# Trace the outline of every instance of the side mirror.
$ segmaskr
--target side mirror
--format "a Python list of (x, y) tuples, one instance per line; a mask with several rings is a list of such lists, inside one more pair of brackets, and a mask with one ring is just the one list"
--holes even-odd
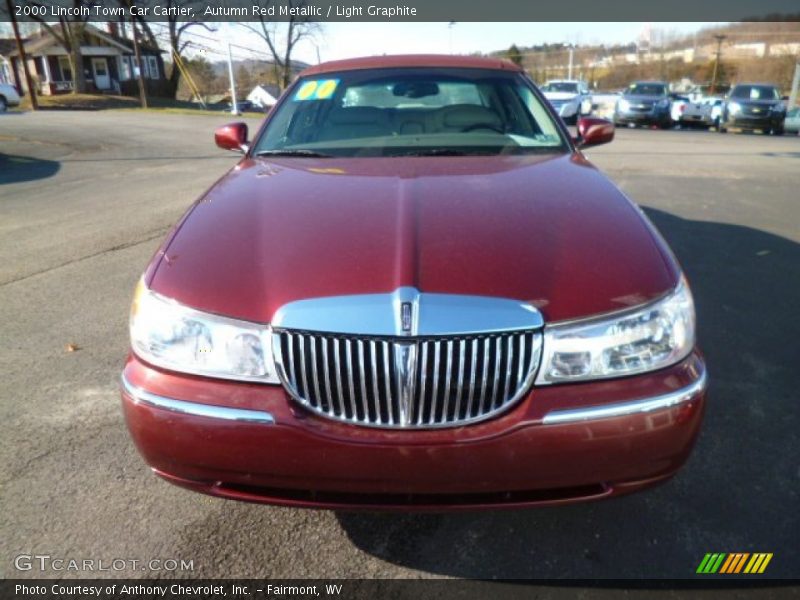
[(224, 125), (215, 130), (215, 142), (218, 147), (228, 150), (244, 153), (248, 150), (248, 128), (246, 124), (241, 122)]
[(614, 124), (609, 120), (593, 117), (584, 117), (579, 119), (577, 128), (578, 134), (575, 140), (576, 144), (580, 147), (593, 146), (608, 143), (614, 139), (615, 131)]

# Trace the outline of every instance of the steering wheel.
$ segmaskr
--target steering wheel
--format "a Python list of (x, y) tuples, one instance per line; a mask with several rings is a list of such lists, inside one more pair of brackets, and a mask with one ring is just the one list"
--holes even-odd
[(470, 132), (479, 129), (484, 129), (493, 131), (501, 134), (505, 134), (505, 131), (500, 127), (487, 123), (477, 123), (468, 126), (462, 129), (461, 132), (464, 133)]

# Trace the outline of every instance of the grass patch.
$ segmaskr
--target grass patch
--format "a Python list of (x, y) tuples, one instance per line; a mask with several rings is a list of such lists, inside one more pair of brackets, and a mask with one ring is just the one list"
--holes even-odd
[[(39, 96), (39, 105), (42, 110), (117, 110), (122, 109), (164, 113), (169, 114), (191, 114), (220, 116), (226, 109), (224, 105), (208, 105), (209, 109), (203, 109), (201, 105), (196, 103), (155, 97), (148, 99), (148, 109), (141, 109), (138, 97), (121, 96), (104, 94), (63, 94), (50, 96)], [(31, 110), (30, 99), (26, 96), (22, 101), (19, 109), (26, 110)], [(260, 112), (247, 112), (245, 116), (263, 117), (264, 113)]]

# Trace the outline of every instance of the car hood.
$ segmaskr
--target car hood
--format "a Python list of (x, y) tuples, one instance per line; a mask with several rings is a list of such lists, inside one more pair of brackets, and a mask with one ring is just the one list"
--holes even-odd
[(544, 92), (543, 94), (548, 100), (565, 101), (571, 100), (577, 97), (578, 95), (577, 93), (567, 92)]
[(783, 103), (779, 100), (761, 99), (738, 99), (732, 98), (729, 102), (733, 103), (737, 103), (743, 106), (767, 108), (779, 106)]
[(659, 95), (633, 95), (625, 94), (621, 97), (626, 100), (633, 103), (642, 102), (653, 103), (662, 101), (667, 97)]
[(563, 320), (616, 310), (656, 298), (675, 286), (680, 273), (668, 249), (636, 207), (579, 153), (542, 156), (325, 159), (245, 159), (211, 188), (189, 211), (158, 252), (145, 278), (154, 291), (201, 310), (259, 322), (269, 322), (276, 310), (289, 301), (314, 297), (387, 292), (410, 285), (424, 292), (494, 296), (528, 301), (540, 308), (546, 320)]

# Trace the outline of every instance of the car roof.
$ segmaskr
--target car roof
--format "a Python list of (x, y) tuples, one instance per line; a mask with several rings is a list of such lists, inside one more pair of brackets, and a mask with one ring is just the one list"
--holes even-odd
[(310, 67), (301, 72), (299, 76), (304, 76), (351, 70), (412, 67), (438, 67), (491, 69), (518, 72), (522, 72), (522, 68), (510, 61), (501, 59), (469, 56), (437, 55), (430, 54), (374, 56), (331, 61)]

